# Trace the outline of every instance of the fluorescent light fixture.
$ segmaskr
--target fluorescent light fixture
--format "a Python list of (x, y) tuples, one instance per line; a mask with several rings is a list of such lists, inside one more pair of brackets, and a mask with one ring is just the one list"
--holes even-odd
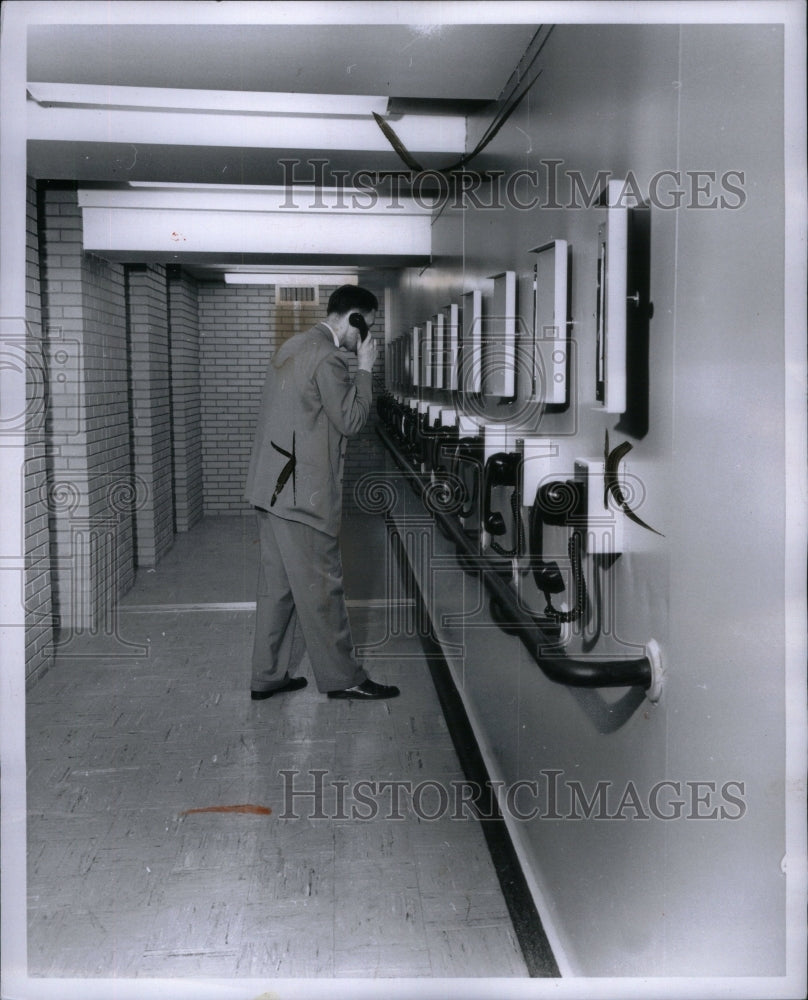
[(226, 284), (239, 285), (271, 285), (302, 286), (327, 284), (329, 285), (358, 284), (358, 278), (356, 274), (335, 273), (327, 272), (310, 273), (292, 272), (230, 272), (224, 273), (224, 280)]
[(345, 118), (370, 116), (374, 112), (385, 116), (388, 100), (386, 96), (267, 92), (192, 90), (179, 89), (33, 82), (27, 84), (28, 95), (38, 104), (45, 107), (85, 108), (163, 112), (183, 112), (275, 116), (332, 117)]

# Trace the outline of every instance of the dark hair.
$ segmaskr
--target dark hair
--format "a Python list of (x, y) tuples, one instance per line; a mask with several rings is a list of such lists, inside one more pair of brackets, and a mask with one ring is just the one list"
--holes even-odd
[(327, 314), (345, 315), (355, 309), (363, 313), (379, 310), (379, 305), (376, 296), (368, 290), (362, 287), (354, 285), (343, 285), (335, 290), (329, 298), (327, 306)]

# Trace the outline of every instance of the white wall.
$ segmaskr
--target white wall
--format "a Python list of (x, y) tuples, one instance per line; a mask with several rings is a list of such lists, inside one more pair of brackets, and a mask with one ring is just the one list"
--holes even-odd
[[(602, 457), (606, 430), (612, 447), (626, 440), (634, 446), (623, 467), (645, 488), (641, 516), (665, 537), (625, 522), (625, 552), (600, 579), (615, 601), (615, 631), (587, 645), (587, 636), (571, 637), (571, 650), (634, 655), (651, 636), (660, 641), (668, 673), (660, 703), (642, 702), (622, 721), (611, 707), (624, 692), (577, 692), (548, 682), (515, 639), (493, 632), (470, 644), (457, 674), (469, 710), (479, 722), (495, 771), (506, 780), (537, 779), (549, 768), (593, 791), (599, 781), (612, 781), (612, 812), (628, 781), (644, 796), (662, 779), (679, 782), (693, 812), (686, 782), (715, 782), (717, 794), (694, 810), (705, 814), (722, 805), (737, 819), (631, 819), (549, 820), (518, 824), (520, 848), (545, 900), (543, 916), (568, 970), (588, 975), (780, 975), (784, 973), (784, 704), (783, 520), (784, 516), (782, 33), (776, 26), (557, 26), (542, 54), (543, 73), (527, 100), (474, 167), (543, 170), (541, 159), (559, 159), (591, 181), (600, 169), (620, 178), (630, 169), (644, 185), (660, 170), (744, 171), (745, 203), (739, 208), (652, 208), (649, 420), (646, 434), (594, 406), (595, 249), (602, 209), (444, 211), (434, 228), (433, 269), (402, 276), (392, 334), (402, 333), (475, 286), (490, 294), (485, 277), (508, 268), (518, 272), (518, 313), (530, 324), (531, 248), (556, 237), (572, 243), (572, 304), (579, 398), (567, 414), (545, 415), (540, 431), (559, 442), (565, 463), (580, 455)], [(728, 781), (743, 783), (742, 808), (722, 799), (719, 790)], [(741, 199), (717, 187), (733, 206)], [(596, 571), (587, 563), (591, 592)]]

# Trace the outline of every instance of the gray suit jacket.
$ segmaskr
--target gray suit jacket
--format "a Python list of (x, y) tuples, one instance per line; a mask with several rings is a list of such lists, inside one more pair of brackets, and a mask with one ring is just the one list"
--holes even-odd
[(370, 372), (359, 370), (354, 381), (350, 377), (347, 364), (327, 325), (319, 324), (307, 331), (293, 336), (277, 350), (270, 362), (264, 387), (245, 493), (249, 502), (281, 517), (307, 524), (332, 536), (338, 535), (341, 516), (342, 478), (347, 437), (358, 433), (368, 420), (372, 397), (372, 377)]

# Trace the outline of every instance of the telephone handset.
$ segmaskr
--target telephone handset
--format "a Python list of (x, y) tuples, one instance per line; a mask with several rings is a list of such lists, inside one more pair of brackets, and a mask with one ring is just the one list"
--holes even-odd
[[(573, 525), (582, 517), (584, 498), (580, 484), (573, 480), (549, 482), (539, 486), (529, 517), (529, 535), (530, 563), (537, 589), (542, 592), (547, 603), (544, 614), (556, 622), (571, 622), (577, 620), (583, 612), (586, 602), (586, 588), (581, 563), (581, 532)], [(566, 588), (557, 563), (543, 559), (543, 525), (573, 526), (569, 541), (568, 550), (576, 594), (576, 606), (569, 611), (561, 612), (553, 607), (550, 595), (562, 593)]]
[(482, 448), (482, 441), (478, 438), (465, 437), (458, 440), (450, 460), (450, 473), (460, 481), (463, 505), (458, 513), (461, 518), (466, 519), (473, 517), (478, 494), (478, 485), (481, 461), (478, 455)]
[(369, 328), (363, 316), (357, 312), (349, 314), (349, 324), (359, 330), (360, 340), (364, 342), (367, 338), (369, 334)]
[(420, 463), (420, 454), (418, 434), (418, 416), (414, 410), (408, 406), (403, 409), (402, 418), (402, 435), (405, 443), (407, 455), (413, 465), (418, 466)]
[(492, 539), (491, 548), (500, 555), (511, 556), (516, 555), (520, 549), (521, 521), (519, 508), (520, 504), (518, 493), (519, 474), (521, 454), (513, 452), (499, 452), (490, 456), (486, 462), (484, 474), (484, 516), (483, 525), (487, 533), (492, 536), (500, 536), (506, 533), (505, 521), (501, 513), (492, 509), (491, 503), (494, 486), (512, 486), (514, 490), (511, 496), (511, 504), (514, 522), (512, 549), (506, 550)]
[(432, 469), (439, 474), (445, 474), (449, 471), (450, 457), (454, 445), (458, 439), (458, 432), (456, 427), (442, 427), (437, 431), (433, 444), (431, 458)]

